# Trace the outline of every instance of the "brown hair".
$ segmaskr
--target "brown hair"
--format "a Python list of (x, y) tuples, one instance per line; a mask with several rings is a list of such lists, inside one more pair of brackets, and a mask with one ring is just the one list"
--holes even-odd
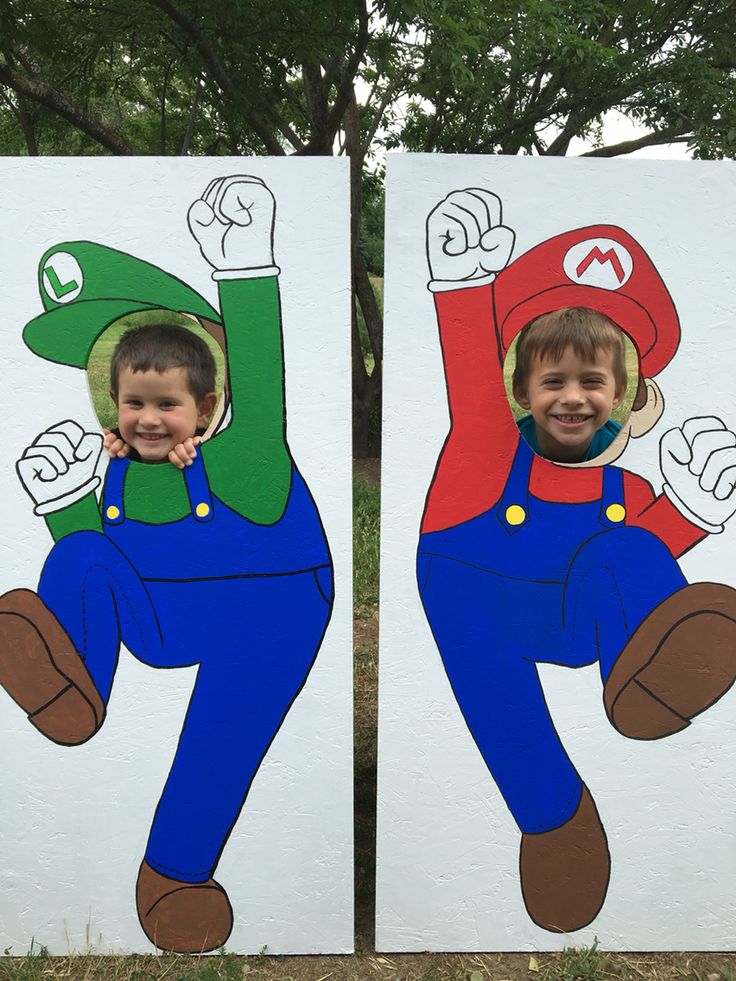
[(131, 328), (122, 335), (114, 349), (110, 364), (110, 385), (113, 392), (117, 393), (120, 370), (128, 367), (133, 373), (154, 370), (161, 374), (172, 368), (181, 368), (185, 373), (189, 390), (198, 402), (215, 389), (216, 366), (213, 356), (206, 342), (187, 328), (169, 323), (160, 323)]
[(612, 367), (617, 388), (627, 387), (627, 377), (623, 333), (619, 327), (603, 314), (585, 307), (569, 307), (541, 315), (526, 325), (519, 334), (516, 349), (516, 362), (513, 375), (513, 388), (525, 391), (534, 357), (548, 358), (554, 362), (559, 361), (570, 346), (578, 357), (589, 363), (595, 362), (599, 349), (612, 352)]

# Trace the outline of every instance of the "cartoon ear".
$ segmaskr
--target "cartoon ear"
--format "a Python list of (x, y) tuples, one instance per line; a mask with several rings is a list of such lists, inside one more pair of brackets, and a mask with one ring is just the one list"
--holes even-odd
[(656, 424), (662, 416), (664, 409), (664, 398), (656, 382), (651, 379), (645, 379), (644, 384), (646, 391), (646, 400), (643, 406), (631, 412), (629, 419), (630, 433), (633, 438), (638, 438), (649, 432)]

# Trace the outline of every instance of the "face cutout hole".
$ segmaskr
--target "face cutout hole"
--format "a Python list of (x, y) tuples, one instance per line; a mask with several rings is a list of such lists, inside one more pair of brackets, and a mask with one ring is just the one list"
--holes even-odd
[(97, 339), (90, 353), (87, 366), (87, 380), (94, 409), (102, 428), (113, 429), (117, 424), (117, 409), (110, 395), (110, 363), (115, 348), (122, 334), (130, 328), (159, 323), (169, 323), (186, 328), (206, 342), (214, 357), (216, 369), (216, 388), (217, 402), (204, 438), (210, 436), (223, 414), (226, 371), (224, 352), (215, 339), (196, 321), (185, 315), (166, 310), (147, 310), (130, 314), (114, 322)]
[[(625, 389), (621, 398), (615, 362), (621, 355), (607, 346), (591, 346), (592, 356), (583, 358), (564, 340), (565, 334), (545, 321), (541, 330), (551, 329), (556, 343), (551, 338), (542, 342), (542, 352), (527, 358), (526, 382), (515, 389), (514, 380), (520, 334), (511, 343), (504, 362), (503, 375), (510, 408), (523, 436), (534, 451), (547, 459), (566, 464), (596, 465), (607, 446), (589, 457), (588, 445), (598, 446), (606, 440), (602, 433), (593, 445), (590, 438), (602, 428), (609, 418), (620, 427), (626, 427), (639, 384), (638, 353), (633, 342), (620, 328), (591, 311), (577, 308), (561, 312), (586, 322), (588, 313), (607, 322), (604, 330), (615, 329), (623, 343), (623, 360), (626, 376)], [(560, 312), (536, 320), (535, 325), (557, 316)], [(572, 396), (561, 394), (567, 384), (573, 392)], [(539, 346), (538, 336), (527, 352)]]

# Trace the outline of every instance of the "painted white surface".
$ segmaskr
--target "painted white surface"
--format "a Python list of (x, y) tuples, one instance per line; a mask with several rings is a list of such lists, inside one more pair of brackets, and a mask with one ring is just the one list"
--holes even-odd
[[(503, 221), (517, 232), (514, 257), (561, 231), (600, 222), (621, 225), (643, 244), (667, 284), (680, 315), (682, 336), (676, 357), (657, 378), (666, 400), (665, 415), (650, 435), (630, 443), (620, 465), (646, 477), (659, 491), (658, 443), (662, 433), (693, 415), (716, 414), (735, 427), (736, 317), (736, 164), (713, 163), (430, 156), (389, 156), (387, 189), (385, 378), (383, 455), (377, 917), (377, 948), (383, 951), (552, 949), (599, 940), (604, 948), (627, 950), (733, 949), (736, 908), (736, 691), (731, 692), (683, 733), (650, 744), (626, 740), (610, 726), (604, 714), (598, 668), (540, 667), (550, 709), (565, 747), (595, 798), (609, 839), (613, 870), (604, 909), (589, 927), (565, 937), (536, 928), (524, 909), (518, 879), (519, 832), (473, 742), (454, 699), (416, 591), (414, 561), (424, 500), (448, 426), (445, 386), (425, 252), (425, 221), (430, 210), (452, 190), (478, 186), (497, 192), (504, 205)], [(687, 579), (736, 583), (736, 518), (723, 533), (698, 544), (680, 562)]]
[[(226, 948), (236, 952), (311, 953), (353, 950), (352, 794), (352, 645), (348, 177), (347, 161), (250, 159), (3, 159), (0, 174), (1, 211), (0, 260), (4, 287), (0, 404), (4, 464), (0, 469), (1, 533), (0, 592), (16, 587), (34, 588), (52, 541), (17, 479), (13, 465), (27, 443), (49, 424), (71, 417), (93, 431), (98, 428), (82, 371), (37, 359), (21, 342), (22, 326), (42, 311), (36, 280), (37, 263), (47, 247), (67, 239), (89, 239), (155, 263), (190, 284), (217, 307), (217, 287), (186, 225), (186, 210), (214, 177), (246, 173), (262, 177), (276, 199), (275, 256), (282, 270), (280, 280), (287, 377), (288, 436), (293, 455), (319, 507), (335, 563), (337, 597), (330, 626), (315, 665), (257, 775), (240, 818), (223, 853), (216, 876), (229, 892), (236, 923)], [(122, 653), (105, 724), (91, 742), (74, 749), (57, 748), (29, 725), (15, 703), (0, 689), (0, 947), (25, 954), (33, 938), (53, 953), (153, 951), (136, 920), (134, 887), (153, 812), (168, 772), (194, 678), (194, 670), (156, 671)]]

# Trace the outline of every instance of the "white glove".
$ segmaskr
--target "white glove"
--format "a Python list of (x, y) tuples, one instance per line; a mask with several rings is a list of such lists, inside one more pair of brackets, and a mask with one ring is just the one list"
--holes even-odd
[(516, 233), (502, 224), (502, 201), (494, 194), (479, 187), (452, 191), (429, 215), (427, 221), (427, 253), (432, 280), (429, 285), (431, 291), (436, 292), (468, 286), (484, 285), (493, 281), (496, 274), (508, 264), (513, 248)]
[(100, 479), (95, 473), (102, 446), (102, 436), (95, 433), (87, 433), (75, 422), (67, 420), (54, 425), (39, 435), (25, 451), (15, 467), (25, 489), (35, 503), (34, 514), (44, 515), (58, 511), (81, 499), (100, 485)]
[(280, 270), (274, 265), (273, 244), (275, 201), (271, 192), (260, 178), (252, 176), (233, 176), (212, 180), (202, 197), (191, 205), (187, 217), (190, 230), (199, 244), (202, 255), (215, 270), (213, 279), (239, 279), (278, 275)]
[(723, 531), (724, 524), (736, 511), (736, 437), (717, 416), (688, 419), (681, 428), (673, 428), (664, 434), (660, 442), (660, 464), (665, 481), (663, 492), (686, 519), (706, 531), (716, 533)]

